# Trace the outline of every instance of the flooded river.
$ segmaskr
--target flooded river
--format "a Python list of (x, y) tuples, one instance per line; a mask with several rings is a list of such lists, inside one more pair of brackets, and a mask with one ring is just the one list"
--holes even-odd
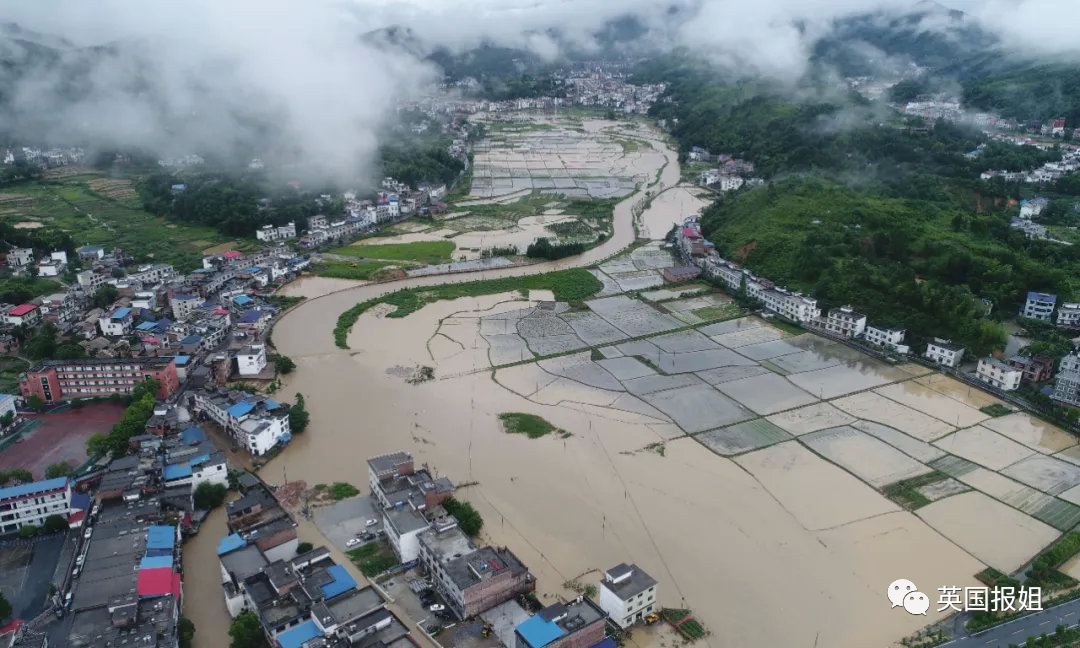
[[(303, 392), (311, 418), (311, 428), (262, 471), (270, 482), (284, 473), (309, 483), (345, 481), (364, 488), (367, 457), (400, 450), (412, 451), (417, 461), (458, 483), (474, 484), (458, 492), (483, 514), (483, 541), (512, 549), (537, 577), (542, 601), (569, 594), (562, 583), (580, 577), (583, 583), (597, 583), (602, 571), (620, 562), (636, 563), (659, 581), (658, 599), (666, 607), (689, 607), (714, 633), (703, 641), (710, 646), (820, 645), (835, 648), (884, 646), (924, 625), (925, 619), (890, 612), (883, 588), (900, 575), (917, 583), (971, 585), (980, 564), (909, 513), (900, 510), (873, 491), (805, 451), (794, 458), (809, 467), (796, 474), (795, 460), (782, 452), (765, 456), (752, 470), (707, 450), (698, 442), (632, 416), (612, 417), (590, 403), (576, 402), (572, 388), (556, 404), (539, 404), (493, 382), (481, 340), (462, 342), (451, 373), (443, 361), (449, 342), (434, 337), (442, 322), (460, 311), (502, 310), (514, 295), (493, 295), (434, 303), (403, 319), (387, 319), (369, 310), (354, 326), (345, 349), (336, 348), (331, 334), (339, 314), (357, 303), (403, 288), (545, 272), (594, 264), (628, 247), (635, 239), (632, 206), (646, 195), (678, 185), (681, 174), (676, 156), (657, 135), (644, 163), (659, 180), (616, 205), (613, 238), (580, 256), (544, 264), (450, 276), (432, 276), (335, 290), (340, 284), (301, 280), (290, 291), (311, 297), (280, 320), (272, 333), (275, 346), (298, 364), (279, 394), (285, 400)], [(197, 646), (224, 645), (227, 622), (218, 582), (214, 546), (223, 531), (210, 524), (186, 549), (188, 613), (199, 627)], [(503, 411), (539, 414), (572, 436), (535, 439), (503, 433), (496, 416)], [(642, 216), (651, 229), (661, 229), (699, 207), (694, 195), (670, 192)], [(400, 368), (436, 364), (436, 380), (413, 386), (404, 382)], [(821, 526), (805, 512), (819, 506), (837, 513)], [(301, 540), (325, 542), (304, 522)], [(821, 479), (821, 490), (805, 489), (805, 475)], [(769, 487), (796, 502), (793, 510), (781, 503)], [(666, 441), (664, 454), (644, 449)], [(647, 645), (649, 634), (635, 632), (635, 641)], [(844, 492), (858, 488), (859, 499)]]

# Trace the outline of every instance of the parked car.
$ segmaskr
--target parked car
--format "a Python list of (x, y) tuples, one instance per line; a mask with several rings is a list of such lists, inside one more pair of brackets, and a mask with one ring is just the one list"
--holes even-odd
[(81, 567), (83, 564), (85, 560), (85, 554), (81, 554), (77, 557), (76, 561), (76, 565)]
[(363, 542), (357, 538), (350, 538), (346, 543), (346, 547), (351, 548), (359, 545)]
[(364, 525), (369, 527), (375, 525), (379, 522), (375, 519), (367, 519)]
[(84, 539), (88, 540), (91, 536), (93, 531), (93, 527), (89, 527), (85, 530), (84, 535)]
[(433, 604), (428, 606), (428, 609), (433, 612), (441, 612), (445, 610), (445, 606), (441, 604)]

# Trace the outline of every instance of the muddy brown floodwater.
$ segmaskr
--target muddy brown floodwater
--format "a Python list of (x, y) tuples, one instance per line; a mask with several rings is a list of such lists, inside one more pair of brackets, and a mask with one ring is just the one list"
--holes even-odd
[[(349, 349), (336, 348), (331, 334), (339, 314), (357, 303), (402, 288), (536, 273), (597, 263), (634, 242), (631, 207), (648, 190), (656, 192), (679, 184), (677, 155), (654, 133), (653, 175), (661, 168), (658, 181), (616, 205), (613, 238), (578, 257), (525, 267), (449, 276), (431, 276), (327, 292), (328, 284), (300, 282), (291, 292), (311, 297), (279, 320), (272, 335), (277, 348), (298, 363), (279, 395), (286, 399), (304, 393), (312, 425), (262, 472), (271, 481), (281, 474), (310, 483), (342, 481), (365, 485), (367, 457), (403, 449), (457, 483), (474, 483), (458, 493), (482, 512), (485, 542), (510, 547), (537, 577), (542, 601), (569, 594), (561, 584), (587, 572), (584, 582), (597, 582), (599, 572), (619, 562), (636, 562), (659, 581), (659, 602), (667, 607), (690, 607), (713, 632), (703, 642), (709, 646), (827, 646), (834, 648), (886, 646), (941, 616), (916, 617), (890, 609), (884, 590), (896, 578), (910, 579), (932, 593), (936, 587), (973, 585), (981, 564), (911, 513), (905, 512), (850, 475), (792, 442), (740, 462), (716, 455), (690, 437), (670, 439), (670, 429), (636, 416), (608, 416), (601, 408), (577, 402), (574, 388), (554, 404), (537, 403), (495, 383), (479, 340), (461, 345), (460, 354), (433, 337), (444, 319), (463, 311), (505, 309), (509, 294), (436, 302), (403, 319), (388, 319), (371, 310), (360, 317), (348, 338)], [(209, 525), (184, 551), (188, 571), (201, 570), (185, 581), (200, 648), (223, 644), (228, 629), (219, 585), (201, 574), (217, 571), (214, 547), (221, 534)], [(496, 414), (509, 411), (537, 413), (573, 435), (568, 438), (531, 439), (502, 432)], [(691, 196), (675, 194), (654, 202), (647, 219), (659, 230), (696, 207)], [(411, 387), (390, 368), (436, 364), (436, 380)], [(634, 633), (635, 644), (663, 646), (650, 632)], [(304, 523), (302, 539), (320, 543), (321, 538)], [(666, 440), (665, 455), (641, 449)]]

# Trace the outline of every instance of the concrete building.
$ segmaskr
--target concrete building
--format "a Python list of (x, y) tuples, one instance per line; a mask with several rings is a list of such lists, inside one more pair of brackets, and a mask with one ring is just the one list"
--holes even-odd
[(103, 248), (91, 245), (87, 245), (77, 249), (76, 251), (80, 260), (86, 262), (93, 262), (104, 258), (105, 252)]
[(844, 337), (853, 338), (862, 334), (866, 328), (867, 316), (859, 312), (853, 310), (851, 306), (843, 306), (829, 310), (825, 324), (825, 329), (829, 332)]
[(91, 268), (77, 273), (76, 277), (78, 285), (87, 293), (91, 295), (95, 294), (100, 288), (109, 282), (110, 277), (102, 272), (97, 272)]
[(1080, 303), (1070, 302), (1065, 302), (1059, 306), (1057, 310), (1055, 322), (1057, 326), (1075, 328), (1080, 326)]
[(13, 486), (0, 489), (0, 534), (14, 533), (24, 526), (41, 526), (50, 515), (61, 515), (66, 521), (70, 513), (71, 499), (71, 484), (66, 476), (52, 479)]
[(1035, 356), (1014, 356), (1008, 359), (1007, 363), (1011, 366), (1021, 371), (1023, 380), (1029, 382), (1037, 383), (1046, 381), (1051, 379), (1053, 375), (1055, 363), (1053, 357), (1042, 355)]
[(607, 614), (587, 597), (581, 596), (567, 603), (557, 603), (547, 607), (515, 627), (515, 648), (590, 648), (604, 639)]
[(237, 362), (238, 372), (241, 376), (256, 376), (262, 373), (267, 365), (267, 356), (266, 349), (264, 344), (253, 344), (242, 348), (236, 352), (235, 357)]
[(1017, 389), (1020, 385), (1023, 373), (1021, 370), (992, 357), (986, 357), (979, 360), (976, 372), (976, 377), (983, 382), (1003, 391), (1009, 391)]
[(476, 548), (451, 519), (448, 523), (437, 519), (430, 528), (419, 535), (419, 564), (439, 591), (450, 608), (461, 619), (472, 617), (506, 601), (535, 589), (535, 579), (516, 556), (507, 549), (490, 547)]
[(888, 327), (867, 326), (864, 335), (866, 341), (876, 346), (906, 354), (911, 349), (904, 342), (906, 331), (900, 328)]
[(820, 309), (817, 305), (817, 300), (795, 292), (790, 292), (785, 289), (774, 287), (761, 290), (758, 294), (758, 298), (766, 309), (770, 310), (790, 320), (801, 323), (810, 322), (820, 317), (821, 313)]
[(30, 248), (14, 248), (7, 253), (6, 258), (9, 266), (15, 268), (20, 268), (32, 264), (34, 260), (34, 251)]
[(412, 455), (404, 451), (372, 458), (368, 460), (369, 483), (374, 497), (386, 509), (406, 506), (415, 510), (425, 510), (433, 508), (453, 494), (455, 487), (448, 478), (433, 479), (426, 469), (414, 470)]
[(383, 518), (384, 529), (388, 540), (402, 564), (414, 561), (419, 557), (419, 538), (420, 534), (430, 528), (430, 523), (420, 511), (409, 508), (392, 508), (385, 512)]
[(41, 321), (43, 316), (39, 307), (33, 304), (21, 304), (10, 309), (6, 314), (5, 319), (6, 323), (15, 326), (20, 326), (27, 328), (35, 326)]
[(1028, 292), (1025, 303), (1019, 314), (1022, 317), (1040, 320), (1050, 322), (1052, 316), (1057, 298), (1056, 295), (1036, 292)]
[(1080, 407), (1080, 357), (1075, 351), (1062, 358), (1059, 362), (1058, 372), (1055, 378), (1054, 390), (1052, 398), (1057, 401), (1075, 406)]
[(928, 343), (924, 353), (924, 357), (935, 363), (948, 367), (955, 368), (960, 364), (964, 353), (964, 348), (958, 345), (953, 344), (950, 340), (939, 338), (935, 338), (933, 342)]
[(100, 318), (98, 322), (103, 335), (107, 336), (116, 337), (128, 335), (132, 332), (134, 321), (133, 309), (124, 307), (116, 309), (106, 317)]
[(13, 420), (16, 414), (16, 396), (12, 394), (0, 394), (0, 419), (10, 414)]
[(178, 321), (186, 321), (192, 312), (198, 308), (200, 302), (198, 297), (192, 295), (180, 293), (172, 296), (170, 299), (170, 304), (174, 319)]
[(291, 222), (281, 226), (265, 225), (256, 230), (256, 238), (261, 241), (272, 242), (293, 238), (297, 235), (295, 223)]
[(244, 392), (196, 392), (194, 400), (195, 410), (221, 425), (237, 443), (254, 455), (261, 456), (277, 445), (291, 441), (291, 432), (288, 413), (281, 405), (269, 398), (263, 398)]
[(141, 358), (62, 360), (44, 361), (20, 376), (20, 393), (24, 399), (36, 395), (48, 403), (70, 398), (86, 398), (131, 393), (138, 383), (151, 379), (159, 381), (160, 387), (157, 398), (165, 400), (179, 389), (179, 382), (174, 359), (170, 357), (146, 357)]
[(606, 571), (599, 585), (598, 603), (613, 621), (622, 628), (626, 628), (645, 619), (648, 615), (660, 609), (656, 591), (657, 581), (634, 564), (621, 563)]

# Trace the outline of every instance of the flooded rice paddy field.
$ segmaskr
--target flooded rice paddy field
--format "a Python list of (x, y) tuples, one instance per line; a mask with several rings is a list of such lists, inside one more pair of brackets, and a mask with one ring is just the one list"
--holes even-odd
[[(813, 334), (790, 335), (755, 317), (734, 317), (723, 295), (660, 286), (659, 273), (671, 257), (656, 244), (604, 261), (634, 240), (630, 205), (641, 193), (616, 205), (613, 238), (575, 259), (461, 276), (426, 277), (335, 292), (335, 286), (300, 281), (295, 293), (313, 297), (278, 322), (274, 343), (299, 364), (284, 386), (282, 398), (304, 393), (313, 423), (263, 473), (316, 482), (365, 482), (365, 458), (402, 449), (466, 487), (460, 492), (484, 517), (483, 541), (511, 548), (537, 577), (542, 600), (569, 594), (560, 584), (619, 562), (636, 562), (659, 580), (662, 605), (689, 606), (712, 630), (708, 646), (815, 645), (845, 648), (888, 644), (939, 618), (933, 607), (924, 618), (892, 613), (881, 590), (899, 574), (927, 588), (976, 585), (974, 575), (988, 564), (1009, 573), (1080, 519), (1079, 451), (1073, 437), (1020, 413), (992, 419), (977, 410), (996, 399), (917, 365), (891, 366)], [(605, 284), (603, 292), (576, 307), (550, 302), (551, 294), (505, 294), (438, 302), (404, 318), (386, 318), (384, 309), (369, 310), (353, 326), (346, 350), (334, 348), (329, 333), (342, 310), (404, 285), (421, 286), (601, 263), (592, 272)], [(571, 435), (533, 439), (504, 433), (496, 417), (501, 412), (534, 412)], [(911, 513), (881, 494), (885, 487), (913, 475), (924, 481), (915, 489), (928, 503)], [(672, 151), (662, 147), (666, 161), (652, 193), (678, 185), (679, 170)], [(407, 386), (396, 367), (435, 366), (436, 380)], [(682, 212), (654, 199), (655, 218), (677, 222)], [(635, 632), (635, 644), (648, 645), (648, 635)], [(217, 590), (206, 593), (223, 610)], [(973, 449), (972, 438), (991, 441)]]
[(587, 120), (583, 122), (562, 121), (548, 122), (540, 129), (532, 121), (497, 130), (474, 145), (473, 178), (469, 196), (475, 199), (499, 198), (537, 190), (545, 193), (598, 198), (624, 197), (634, 191), (636, 185), (648, 183), (663, 155), (651, 145), (655, 133), (639, 122), (618, 122), (602, 120)]
[[(812, 334), (790, 335), (753, 316), (710, 322), (679, 319), (689, 306), (724, 308), (728, 298), (715, 293), (655, 288), (645, 300), (618, 290), (626, 273), (660, 272), (662, 249), (645, 246), (599, 266), (608, 293), (575, 306), (510, 293), (435, 303), (401, 320), (376, 312), (362, 315), (349, 337), (350, 352), (297, 357), (301, 368), (286, 390), (304, 392), (313, 415), (312, 433), (298, 439), (280, 459), (290, 473), (361, 482), (365, 457), (404, 448), (458, 482), (476, 482), (462, 494), (484, 514), (486, 540), (513, 548), (539, 577), (540, 591), (556, 595), (571, 577), (616, 561), (635, 561), (660, 580), (664, 605), (689, 605), (714, 631), (710, 645), (777, 645), (811, 643), (834, 646), (885, 645), (935, 619), (890, 614), (880, 590), (900, 572), (917, 583), (975, 585), (974, 574), (988, 565), (1010, 573), (1080, 519), (1080, 460), (1065, 454), (1076, 446), (1073, 438), (1020, 412), (993, 419), (976, 408), (995, 401), (948, 378), (911, 366), (892, 366)], [(533, 440), (503, 433), (495, 417), (506, 410), (538, 413), (573, 436)], [(940, 476), (919, 488), (929, 503), (911, 513), (882, 494), (884, 488), (906, 478)], [(436, 381), (412, 387), (386, 370), (421, 364), (436, 367)], [(770, 622), (783, 609), (785, 624)]]

